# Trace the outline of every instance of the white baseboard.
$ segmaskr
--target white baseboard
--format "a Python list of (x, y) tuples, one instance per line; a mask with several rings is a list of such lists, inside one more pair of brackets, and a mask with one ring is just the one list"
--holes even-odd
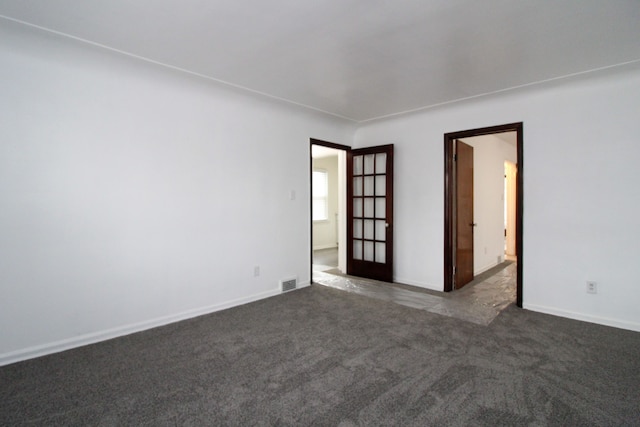
[(298, 285), (297, 286), (296, 290), (304, 288), (309, 287), (311, 283), (308, 281), (305, 282), (296, 284)]
[(325, 245), (321, 245), (315, 246), (313, 248), (314, 252), (315, 250), (332, 249), (337, 248), (338, 246), (334, 244), (329, 244)]
[[(141, 322), (79, 336), (15, 351), (0, 354), (0, 366), (6, 365), (75, 348), (119, 337), (165, 325), (234, 307), (281, 294), (281, 289), (276, 289), (241, 298), (223, 303), (199, 308)], [(309, 281), (304, 284), (298, 284), (298, 288), (309, 286)]]
[(495, 262), (481, 268), (476, 271), (474, 271), (474, 276), (480, 275), (481, 274), (501, 264), (504, 261), (502, 261), (499, 263)]
[(523, 308), (533, 311), (581, 321), (624, 329), (633, 331), (640, 332), (640, 323), (602, 317), (580, 313), (549, 307), (532, 304), (523, 303)]

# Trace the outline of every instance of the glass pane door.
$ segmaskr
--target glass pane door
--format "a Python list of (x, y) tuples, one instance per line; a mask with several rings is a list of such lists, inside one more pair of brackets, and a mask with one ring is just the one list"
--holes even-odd
[(387, 281), (392, 281), (392, 248), (393, 176), (392, 172), (393, 162), (393, 145), (354, 150), (350, 154), (348, 160), (348, 178), (349, 182), (348, 195), (350, 205), (348, 211), (349, 221), (347, 257), (348, 261), (347, 269), (348, 274)]

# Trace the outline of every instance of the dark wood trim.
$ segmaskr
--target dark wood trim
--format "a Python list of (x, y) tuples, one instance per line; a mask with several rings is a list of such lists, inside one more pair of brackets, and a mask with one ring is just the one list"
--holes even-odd
[(310, 283), (313, 283), (313, 180), (313, 155), (312, 153), (313, 145), (317, 145), (344, 151), (348, 153), (351, 151), (351, 147), (344, 145), (312, 138), (310, 138), (309, 151), (309, 211), (310, 215), (309, 219), (310, 235), (310, 254)]
[(454, 139), (449, 139), (445, 134), (444, 145), (444, 165), (445, 169), (444, 180), (444, 198), (445, 196), (444, 229), (444, 291), (449, 292), (453, 290), (453, 235), (453, 199), (454, 195), (453, 186), (453, 176), (454, 166), (453, 162), (454, 150)]
[(462, 131), (453, 132), (445, 134), (445, 138), (452, 140), (464, 138), (494, 134), (515, 131), (517, 132), (522, 130), (523, 122), (517, 122), (519, 123), (514, 123), (483, 128), (466, 130)]
[(346, 151), (350, 151), (352, 147), (344, 145), (326, 141), (321, 140), (312, 138), (310, 138), (310, 150), (312, 145), (317, 145), (335, 149)]
[[(353, 175), (353, 154), (352, 150), (348, 150), (346, 157), (346, 177), (345, 175), (346, 183), (346, 222), (351, 221), (353, 217), (354, 208), (353, 207), (353, 187), (352, 183)], [(346, 226), (346, 273), (348, 274), (352, 274), (354, 269), (353, 262), (353, 226)]]
[(517, 286), (516, 305), (521, 308), (523, 307), (523, 211), (523, 189), (524, 185), (523, 176), (523, 124), (521, 122), (517, 130), (517, 162), (516, 189), (516, 245), (517, 267)]
[(523, 189), (523, 123), (517, 122), (503, 125), (446, 133), (444, 137), (444, 244), (444, 291), (448, 292), (453, 290), (453, 182), (453, 144), (456, 139), (466, 138), (485, 135), (515, 131), (517, 136), (517, 174), (516, 185), (517, 189), (516, 208), (516, 250), (518, 259), (517, 266), (517, 298), (516, 303), (518, 307), (523, 307), (523, 202), (524, 198)]
[(386, 155), (390, 157), (387, 164), (387, 168), (385, 174), (390, 177), (390, 185), (388, 179), (385, 197), (386, 197), (386, 209), (387, 221), (390, 225), (387, 231), (387, 241), (392, 243), (386, 245), (386, 257), (391, 260), (388, 266), (388, 275), (391, 283), (393, 280), (393, 276), (395, 261), (394, 244), (395, 246), (395, 218), (394, 214), (395, 186), (395, 149), (393, 144), (390, 144), (391, 150)]

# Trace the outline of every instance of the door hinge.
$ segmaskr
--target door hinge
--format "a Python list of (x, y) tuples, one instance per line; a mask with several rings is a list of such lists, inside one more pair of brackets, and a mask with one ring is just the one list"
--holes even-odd
[(456, 266), (454, 266), (452, 267), (453, 273), (451, 280), (451, 286), (452, 290), (455, 290), (456, 288), (456, 270), (457, 270)]
[(457, 154), (454, 154), (453, 159), (455, 161), (457, 161)]

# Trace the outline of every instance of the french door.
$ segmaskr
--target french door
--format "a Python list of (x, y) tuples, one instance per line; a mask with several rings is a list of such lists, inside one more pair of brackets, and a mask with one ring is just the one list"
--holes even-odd
[(362, 277), (391, 282), (393, 277), (393, 144), (381, 146), (350, 150), (347, 155), (347, 274)]

